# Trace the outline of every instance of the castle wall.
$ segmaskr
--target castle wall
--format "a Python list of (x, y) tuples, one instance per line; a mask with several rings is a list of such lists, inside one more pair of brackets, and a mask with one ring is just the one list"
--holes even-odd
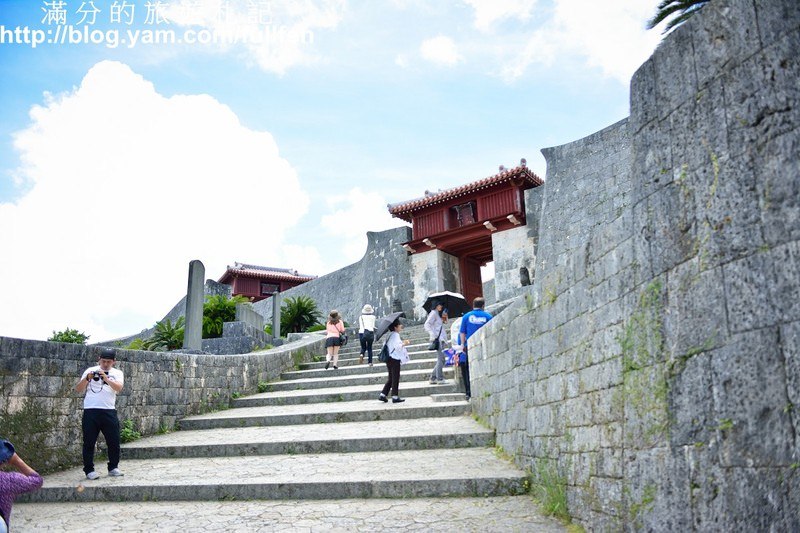
[(631, 80), (631, 118), (578, 141), (543, 151), (549, 165), (539, 222), (535, 281), (531, 293), (518, 299), (480, 332), (471, 352), (474, 411), (497, 430), (497, 443), (536, 478), (550, 469), (566, 481), (569, 512), (589, 530), (642, 530), (787, 531), (800, 529), (799, 421), (800, 346), (800, 99), (800, 5), (795, 1), (715, 0), (669, 36)]

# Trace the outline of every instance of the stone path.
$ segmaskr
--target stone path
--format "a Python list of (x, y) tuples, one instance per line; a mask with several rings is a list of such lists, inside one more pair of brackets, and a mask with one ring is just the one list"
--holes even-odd
[(565, 527), (540, 515), (530, 497), (524, 494), (527, 483), (525, 473), (495, 453), (493, 432), (480, 426), (469, 415), (469, 405), (456, 390), (451, 368), (447, 370), (448, 385), (429, 385), (427, 379), (434, 364), (433, 353), (426, 351), (425, 333), (415, 326), (403, 336), (412, 338), (413, 362), (402, 369), (400, 394), (408, 400), (400, 405), (377, 402), (377, 394), (385, 378), (385, 366), (376, 361), (373, 367), (357, 363), (357, 345), (344, 349), (338, 370), (323, 370), (324, 363), (310, 363), (272, 383), (268, 392), (234, 400), (232, 409), (183, 419), (180, 431), (146, 438), (124, 445), (122, 465), (125, 477), (87, 481), (79, 468), (47, 476), (44, 488), (32, 496), (33, 503), (16, 504), (11, 522), (15, 531), (77, 531), (90, 525), (113, 531), (177, 530), (272, 531), (361, 531), (380, 529), (431, 531), (563, 531)]

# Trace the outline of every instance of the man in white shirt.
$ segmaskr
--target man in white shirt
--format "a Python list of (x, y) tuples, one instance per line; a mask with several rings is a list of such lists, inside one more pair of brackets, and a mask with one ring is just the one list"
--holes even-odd
[(100, 355), (97, 366), (90, 367), (85, 371), (76, 387), (77, 392), (85, 393), (82, 424), (83, 436), (83, 457), (84, 469), (87, 479), (94, 480), (100, 477), (94, 469), (94, 450), (98, 435), (102, 432), (108, 447), (108, 475), (114, 477), (123, 476), (118, 467), (120, 455), (120, 426), (115, 406), (117, 394), (123, 389), (124, 377), (123, 372), (113, 367), (116, 361), (116, 351), (112, 348), (104, 348)]

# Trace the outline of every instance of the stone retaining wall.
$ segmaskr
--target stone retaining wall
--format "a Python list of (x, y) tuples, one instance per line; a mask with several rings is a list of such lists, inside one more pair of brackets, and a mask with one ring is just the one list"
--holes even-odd
[[(125, 373), (125, 387), (116, 402), (120, 421), (131, 419), (135, 428), (145, 435), (174, 429), (176, 422), (185, 416), (227, 407), (232, 395), (256, 393), (259, 381), (275, 381), (282, 372), (292, 369), (300, 362), (310, 361), (313, 355), (324, 353), (324, 336), (310, 335), (303, 339), (266, 352), (240, 355), (197, 355), (124, 350), (118, 350), (117, 366)], [(74, 389), (82, 372), (96, 363), (100, 348), (73, 344), (25, 340), (0, 337), (0, 435), (12, 440), (29, 463), (36, 468), (46, 471), (81, 463), (81, 426), (82, 398)]]
[(714, 0), (665, 40), (632, 79), (631, 118), (574, 143), (544, 150), (548, 167), (538, 231), (537, 269), (532, 293), (518, 299), (480, 332), (470, 354), (475, 412), (497, 429), (497, 443), (537, 478), (548, 470), (564, 477), (570, 513), (589, 530), (706, 531), (800, 531), (800, 413), (800, 178), (800, 4), (795, 0)]
[[(285, 291), (281, 295), (282, 299), (304, 295), (313, 299), (324, 316), (323, 321), (330, 310), (337, 309), (349, 325), (355, 325), (364, 304), (368, 303), (374, 307), (377, 317), (392, 312), (396, 301), (409, 318), (414, 316), (413, 301), (413, 291), (408, 254), (400, 245), (404, 242), (411, 240), (411, 228), (404, 226), (380, 232), (367, 232), (368, 246), (364, 257), (358, 262), (341, 269)], [(270, 324), (272, 316), (272, 302), (270, 298), (253, 304), (254, 309)]]

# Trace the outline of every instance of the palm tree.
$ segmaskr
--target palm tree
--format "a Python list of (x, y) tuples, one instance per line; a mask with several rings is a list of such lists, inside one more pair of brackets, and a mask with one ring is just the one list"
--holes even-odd
[(154, 334), (142, 343), (143, 348), (150, 351), (165, 351), (174, 350), (182, 347), (184, 337), (185, 321), (184, 317), (179, 317), (174, 324), (168, 319), (161, 321), (156, 324)]
[(323, 316), (318, 309), (315, 301), (309, 297), (303, 295), (294, 298), (290, 297), (286, 299), (281, 307), (281, 333), (283, 337), (290, 332), (304, 332), (310, 327), (318, 323)]
[(679, 13), (676, 17), (669, 21), (662, 33), (666, 34), (674, 28), (687, 20), (704, 6), (710, 0), (662, 0), (658, 6), (657, 11), (653, 18), (648, 21), (647, 28), (652, 29), (663, 21), (674, 14)]

